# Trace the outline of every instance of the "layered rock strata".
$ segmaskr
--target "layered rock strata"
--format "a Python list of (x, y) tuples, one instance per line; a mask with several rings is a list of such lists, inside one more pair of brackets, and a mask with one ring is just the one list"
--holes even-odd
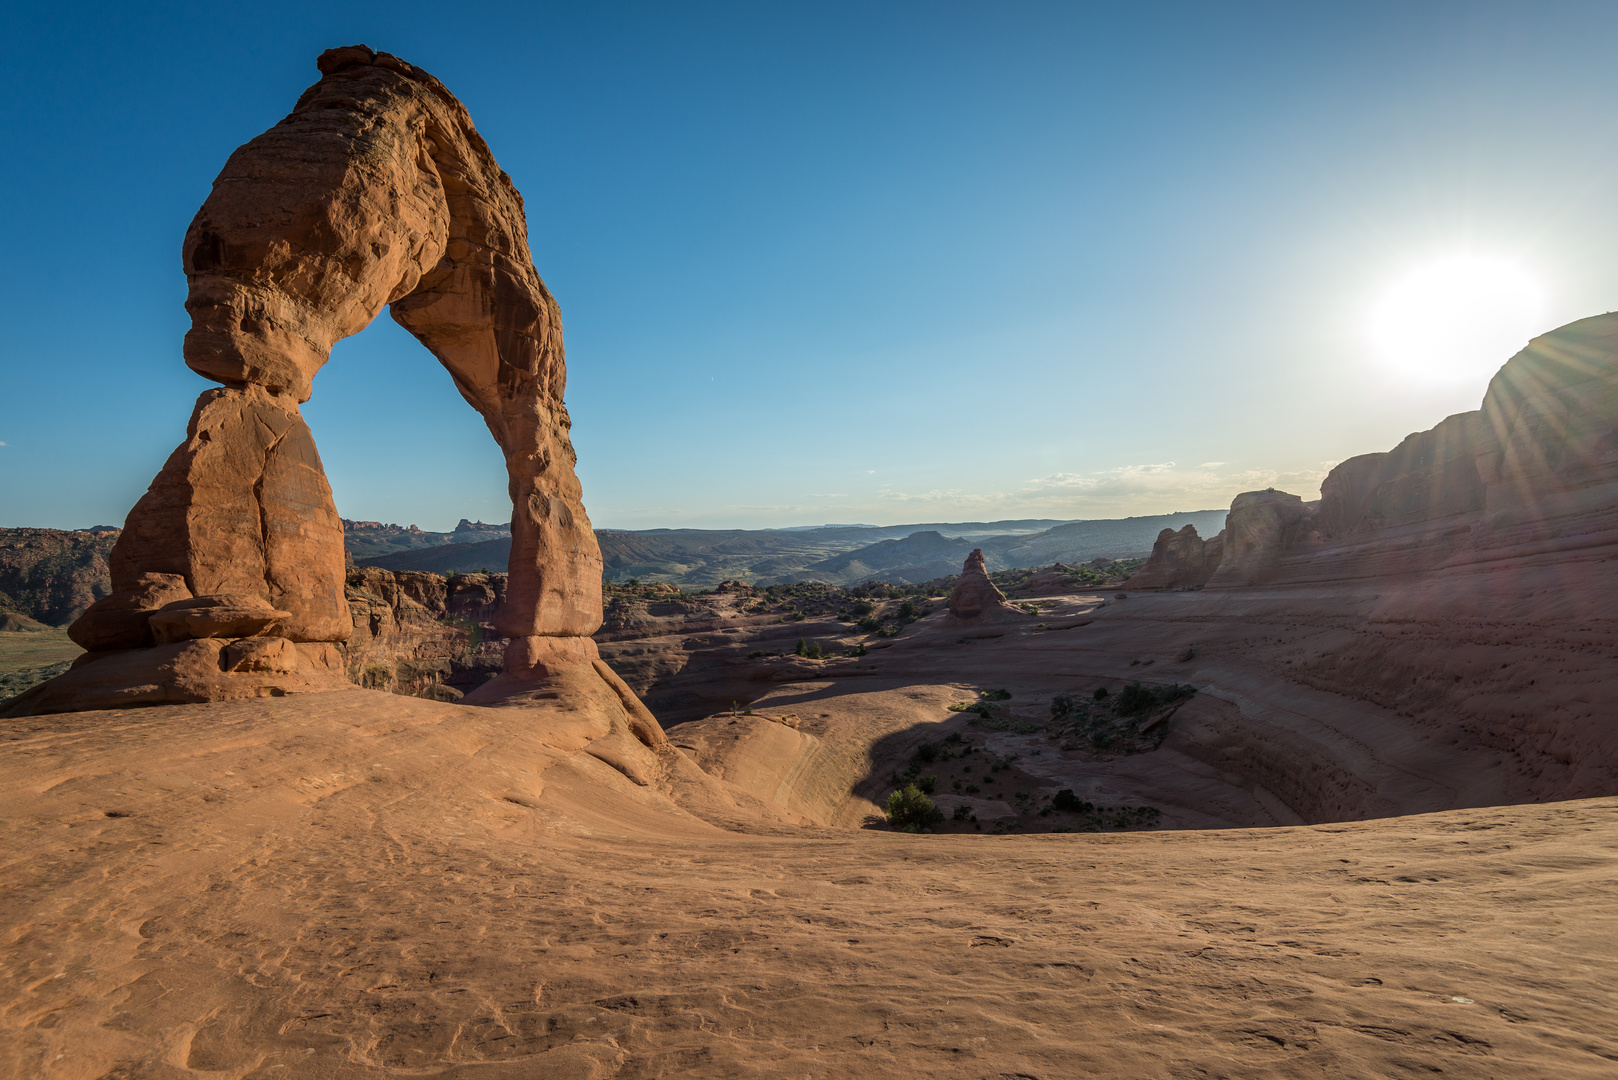
[[(70, 631), (93, 659), (10, 707), (39, 712), (127, 703), (130, 683), (144, 687), (139, 700), (192, 701), (281, 693), (346, 682), (336, 645), (351, 634), (340, 521), (310, 431), (298, 411), (335, 342), (362, 330), (385, 308), (444, 364), (462, 397), (480, 412), (504, 454), (513, 509), (509, 581), (493, 623), (510, 639), (503, 676), (481, 689), (483, 704), (515, 703), (577, 683), (608, 702), (634, 697), (600, 662), (589, 636), (601, 624), (601, 559), (574, 470), (559, 309), (531, 263), (522, 198), (476, 131), (465, 108), (436, 78), (388, 54), (353, 45), (320, 55), (321, 80), (303, 94), (289, 117), (234, 152), (188, 230), (183, 248), (192, 324), (183, 344), (187, 366), (221, 385), (200, 396), (185, 437), (131, 514), (110, 558), (113, 593), (87, 610)], [(256, 645), (233, 662), (230, 643), (261, 637), (281, 639), (273, 660)], [(648, 714), (634, 717), (645, 738), (661, 739)]]

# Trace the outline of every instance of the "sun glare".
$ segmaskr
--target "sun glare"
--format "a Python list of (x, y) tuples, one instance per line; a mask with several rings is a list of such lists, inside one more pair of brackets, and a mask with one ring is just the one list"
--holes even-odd
[(1472, 253), (1460, 253), (1415, 266), (1390, 283), (1372, 310), (1369, 329), (1372, 343), (1381, 361), (1402, 376), (1426, 382), (1454, 382), (1492, 373), (1536, 334), (1544, 331), (1545, 286), (1529, 269), (1508, 258)]

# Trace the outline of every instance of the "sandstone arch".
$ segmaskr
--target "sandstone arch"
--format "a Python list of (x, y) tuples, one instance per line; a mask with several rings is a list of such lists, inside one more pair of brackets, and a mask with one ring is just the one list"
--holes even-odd
[(298, 410), (336, 341), (361, 331), (385, 308), (442, 362), (463, 397), (482, 415), (505, 457), (513, 509), (509, 586), (495, 625), (511, 639), (503, 675), (479, 693), (480, 703), (510, 703), (534, 696), (605, 695), (628, 713), (643, 741), (662, 742), (656, 721), (598, 658), (590, 636), (602, 622), (601, 555), (582, 502), (564, 399), (565, 365), (559, 309), (532, 265), (522, 198), (474, 128), (466, 109), (437, 79), (389, 54), (352, 45), (321, 54), (321, 78), (282, 121), (232, 154), (187, 232), (183, 249), (192, 326), (183, 343), (187, 366), (222, 385), (201, 394), (183, 442), (132, 511), (110, 559), (114, 593), (88, 610), (69, 632), (94, 658), (28, 705), (33, 711), (263, 695), (329, 685), (340, 670), (333, 645), (349, 637), (341, 526), (313, 439)]

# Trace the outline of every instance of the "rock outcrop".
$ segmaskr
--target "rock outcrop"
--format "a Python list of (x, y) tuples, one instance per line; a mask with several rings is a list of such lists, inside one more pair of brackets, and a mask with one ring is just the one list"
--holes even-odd
[[(505, 675), (480, 689), (483, 704), (507, 703), (574, 684), (608, 704), (634, 696), (601, 664), (589, 636), (601, 623), (601, 556), (581, 498), (570, 437), (559, 309), (532, 266), (522, 198), (474, 128), (467, 111), (437, 79), (391, 55), (354, 45), (320, 55), (321, 80), (303, 94), (289, 117), (233, 153), (189, 229), (183, 247), (191, 322), (183, 353), (191, 369), (222, 385), (201, 394), (184, 439), (133, 511), (110, 557), (112, 590), (73, 627), (93, 660), (11, 704), (12, 712), (93, 708), (123, 701), (131, 684), (175, 702), (257, 696), (346, 683), (337, 644), (351, 635), (342, 529), (312, 436), (298, 411), (335, 342), (362, 330), (385, 308), (444, 364), (462, 397), (481, 413), (504, 454), (513, 505), (509, 582), (493, 622), (509, 642)], [(262, 636), (284, 639), (277, 663), (230, 663), (228, 642)], [(154, 636), (130, 653), (131, 624), (145, 614)], [(645, 739), (662, 736), (642, 708), (632, 719)], [(152, 586), (178, 578), (187, 595), (177, 600)]]
[(492, 627), (493, 619), (506, 593), (507, 574), (468, 574), (446, 579), (430, 572), (396, 572), (366, 567), (349, 572), (346, 593), (354, 630), (341, 648), (349, 680), (366, 688), (448, 701), (459, 700), (496, 676), (502, 669), (507, 640)]
[(1007, 615), (1026, 617), (1024, 613), (1009, 604), (1004, 595), (989, 577), (982, 551), (975, 548), (966, 558), (961, 575), (951, 591), (948, 602), (949, 614), (956, 620), (975, 622)]
[(1206, 541), (1199, 536), (1194, 525), (1188, 524), (1178, 531), (1166, 528), (1160, 532), (1147, 563), (1124, 584), (1127, 589), (1163, 589), (1196, 587), (1207, 583), (1222, 562), (1225, 531)]
[(1317, 504), (1304, 502), (1300, 496), (1272, 489), (1239, 494), (1233, 501), (1227, 520), (1219, 564), (1208, 580), (1210, 587), (1227, 587), (1257, 584), (1270, 579), (1275, 573), (1283, 554), (1304, 544), (1312, 537)]

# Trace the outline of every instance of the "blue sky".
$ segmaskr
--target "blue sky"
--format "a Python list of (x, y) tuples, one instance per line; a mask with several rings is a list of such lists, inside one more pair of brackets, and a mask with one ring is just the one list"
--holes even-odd
[[(180, 239), (229, 152), (288, 113), (325, 47), (362, 41), (433, 71), (459, 96), (526, 199), (535, 264), (562, 305), (579, 470), (594, 523), (625, 528), (1119, 516), (1224, 506), (1237, 491), (1274, 484), (1313, 498), (1325, 468), (1477, 405), (1488, 376), (1526, 337), (1485, 346), (1469, 377), (1425, 381), (1374, 356), (1365, 325), (1379, 294), (1412, 266), (1461, 250), (1514, 260), (1544, 284), (1543, 329), (1618, 306), (1618, 125), (1614, 125), (1618, 7), (1608, 4), (545, 4), (13, 5), (0, 51), (8, 168), (0, 176), (0, 526), (117, 524), (174, 447), (204, 381), (184, 368)], [(439, 528), (508, 516), (503, 469), (489, 436), (431, 357), (386, 318), (337, 347), (306, 409), (343, 515)]]

